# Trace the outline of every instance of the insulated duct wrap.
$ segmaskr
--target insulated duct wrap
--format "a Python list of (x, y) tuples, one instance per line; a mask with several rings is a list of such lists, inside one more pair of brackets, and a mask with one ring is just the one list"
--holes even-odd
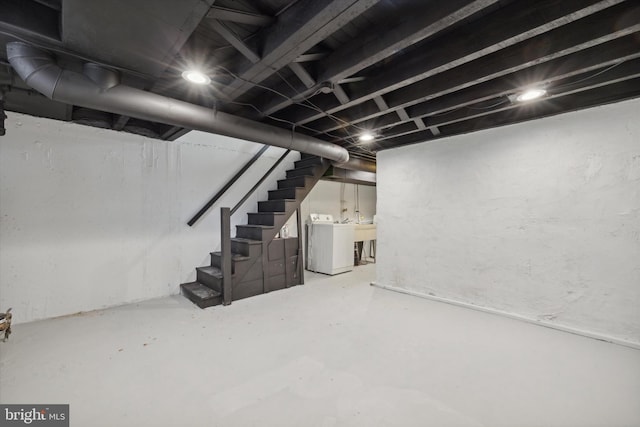
[(84, 74), (62, 69), (56, 64), (48, 53), (21, 42), (9, 42), (7, 46), (8, 59), (16, 72), (27, 84), (52, 100), (74, 105), (205, 132), (217, 134), (289, 149), (322, 157), (341, 164), (349, 160), (349, 153), (342, 147), (304, 135), (196, 105), (141, 90), (120, 84), (117, 72), (92, 64), (87, 64)]

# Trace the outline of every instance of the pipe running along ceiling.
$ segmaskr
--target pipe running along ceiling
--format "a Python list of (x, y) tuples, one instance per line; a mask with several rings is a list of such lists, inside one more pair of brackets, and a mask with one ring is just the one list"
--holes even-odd
[[(52, 62), (47, 52), (53, 53), (60, 68), (77, 71), (73, 76), (64, 71), (52, 95), (62, 103), (36, 94), (7, 63), (6, 49), (0, 49), (0, 92), (4, 93), (5, 110), (173, 140), (195, 128), (251, 140), (289, 146), (308, 152), (319, 140), (345, 148), (352, 157), (374, 162), (379, 151), (640, 97), (640, 6), (638, 0), (411, 0), (393, 1), (371, 0), (191, 0), (151, 2), (147, 0), (1, 0), (0, 5), (0, 45), (22, 41), (43, 50), (43, 64)], [(197, 87), (183, 79), (183, 73), (195, 69), (208, 77), (209, 83)], [(544, 96), (527, 102), (518, 97), (528, 89), (538, 89)], [(84, 63), (101, 64), (104, 68), (81, 71)], [(113, 113), (115, 107), (132, 115)], [(345, 156), (329, 149), (343, 161)]]
[(16, 72), (28, 85), (53, 100), (94, 109), (211, 133), (219, 134), (274, 146), (295, 150), (329, 159), (340, 164), (349, 161), (349, 155), (346, 149), (331, 143), (262, 123), (141, 90), (120, 84), (119, 73), (94, 64), (86, 64), (83, 74), (60, 68), (48, 53), (42, 50), (21, 42), (12, 42), (7, 44), (8, 59)]

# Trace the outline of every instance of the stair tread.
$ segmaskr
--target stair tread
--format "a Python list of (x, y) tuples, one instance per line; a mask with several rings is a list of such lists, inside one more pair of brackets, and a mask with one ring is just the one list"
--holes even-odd
[(297, 186), (293, 187), (290, 187), (282, 189), (269, 190), (268, 193), (285, 192), (289, 190), (302, 191), (306, 189), (305, 187)]
[[(251, 258), (250, 257), (237, 253), (232, 253), (232, 260), (235, 261), (241, 261), (248, 260)], [(209, 254), (217, 256), (221, 256), (221, 252), (217, 251), (216, 252), (212, 252)]]
[[(298, 178), (311, 178), (311, 176), (305, 175), (301, 175), (303, 176), (291, 177), (286, 177), (282, 179), (277, 180), (279, 181), (283, 181), (292, 180)], [(295, 170), (293, 169), (288, 169), (291, 170)]]
[(215, 277), (222, 279), (223, 277), (222, 271), (217, 267), (211, 266), (206, 266), (202, 267), (197, 267), (196, 270), (200, 271)]
[(231, 238), (232, 241), (236, 241), (238, 242), (256, 245), (258, 244), (262, 244), (262, 241), (238, 237)]
[(294, 166), (297, 167), (303, 167), (300, 165), (320, 165), (322, 162), (324, 160), (320, 157), (312, 157), (308, 158), (302, 158), (299, 160), (294, 162)]
[(181, 284), (182, 288), (190, 292), (197, 297), (203, 300), (220, 297), (221, 295), (220, 293), (196, 281), (197, 282), (192, 282)]
[(249, 224), (242, 224), (240, 225), (235, 226), (238, 227), (244, 227), (255, 228), (268, 229), (272, 229), (275, 227), (273, 226), (267, 225)]
[(251, 212), (247, 214), (250, 215), (284, 215), (287, 213), (283, 212)]
[[(313, 178), (311, 176), (307, 175), (300, 175), (302, 176), (291, 177), (278, 180), (278, 182), (288, 181), (292, 181), (300, 178), (307, 179)], [(303, 188), (305, 187), (301, 187), (297, 186), (296, 188)]]
[(268, 200), (272, 200), (276, 199), (287, 198), (297, 199), (303, 196), (306, 191), (306, 187), (290, 187), (274, 190), (268, 190)]
[(316, 167), (320, 165), (307, 165), (305, 166), (295, 167), (286, 171), (286, 177), (307, 176), (314, 176), (316, 172)]
[(277, 181), (277, 188), (280, 189), (296, 187), (306, 188), (310, 184), (314, 177), (306, 175), (300, 175), (302, 176), (291, 177), (283, 179)]

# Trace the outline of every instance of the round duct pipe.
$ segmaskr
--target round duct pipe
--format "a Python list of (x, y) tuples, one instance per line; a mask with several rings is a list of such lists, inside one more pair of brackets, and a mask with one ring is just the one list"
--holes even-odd
[(372, 161), (366, 160), (364, 159), (351, 157), (347, 162), (332, 162), (332, 165), (338, 168), (375, 173), (376, 173), (376, 163)]
[(7, 46), (8, 59), (16, 72), (27, 84), (51, 99), (69, 104), (190, 129), (228, 136), (298, 151), (322, 157), (340, 163), (349, 161), (349, 154), (343, 147), (283, 129), (174, 99), (141, 90), (120, 84), (116, 73), (93, 64), (85, 67), (85, 75), (60, 68), (48, 53), (42, 50), (21, 42), (9, 42)]

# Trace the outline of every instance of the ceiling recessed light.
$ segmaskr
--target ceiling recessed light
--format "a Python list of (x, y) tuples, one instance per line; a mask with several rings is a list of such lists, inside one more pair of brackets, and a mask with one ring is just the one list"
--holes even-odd
[(362, 134), (361, 134), (359, 138), (360, 141), (364, 142), (368, 142), (373, 140), (374, 139), (374, 135), (372, 133), (366, 132)]
[(182, 77), (186, 80), (192, 83), (204, 85), (205, 84), (209, 84), (211, 80), (208, 76), (198, 71), (194, 70), (187, 70), (182, 73)]
[(521, 93), (516, 96), (516, 100), (520, 102), (524, 102), (534, 100), (546, 95), (546, 90), (538, 88), (533, 88), (535, 89), (529, 89)]

